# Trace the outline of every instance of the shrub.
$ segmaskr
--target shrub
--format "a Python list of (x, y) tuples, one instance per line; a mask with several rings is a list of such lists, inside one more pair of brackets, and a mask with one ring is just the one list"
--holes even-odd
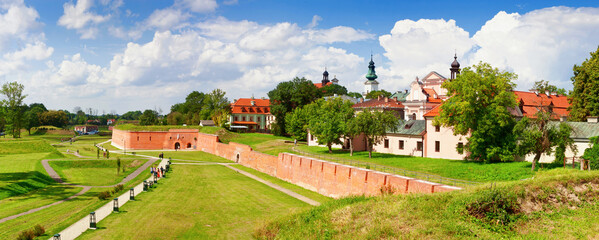
[(111, 193), (110, 190), (105, 191), (101, 192), (98, 194), (98, 198), (101, 200), (105, 200), (110, 198), (111, 197)]
[(521, 216), (520, 211), (520, 206), (518, 203), (516, 194), (502, 188), (502, 190), (492, 187), (490, 189), (481, 191), (472, 200), (466, 207), (468, 214), (486, 223), (490, 230), (496, 231), (507, 227), (509, 228), (511, 224)]
[(17, 240), (33, 240), (36, 236), (33, 230), (29, 229), (30, 230), (25, 230), (21, 232), (17, 238)]
[(113, 194), (115, 194), (119, 192), (124, 189), (124, 186), (121, 184), (117, 184), (119, 185), (116, 185), (112, 191)]
[(45, 232), (45, 228), (42, 226), (38, 224), (34, 226), (33, 231), (34, 232), (36, 236), (40, 236), (44, 234)]

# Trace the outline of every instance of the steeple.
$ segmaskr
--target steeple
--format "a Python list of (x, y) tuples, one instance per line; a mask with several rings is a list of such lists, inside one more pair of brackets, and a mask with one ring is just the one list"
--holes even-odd
[(454, 60), (451, 65), (450, 72), (451, 70), (451, 75), (450, 79), (455, 79), (460, 73), (460, 65), (458, 61), (457, 60), (457, 52), (454, 56)]
[(368, 72), (366, 76), (366, 77), (369, 81), (373, 81), (377, 79), (377, 76), (375, 72), (375, 67), (373, 59), (371, 53), (371, 60), (370, 60), (368, 68), (369, 68)]
[(322, 82), (322, 85), (323, 87), (330, 82), (328, 78), (329, 74), (325, 66), (325, 71), (323, 73), (323, 78), (321, 82)]

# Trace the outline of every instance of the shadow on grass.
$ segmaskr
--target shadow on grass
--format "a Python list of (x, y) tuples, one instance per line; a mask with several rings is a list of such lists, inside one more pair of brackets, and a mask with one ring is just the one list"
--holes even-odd
[(55, 184), (54, 180), (48, 176), (37, 171), (28, 171), (30, 172), (10, 173), (0, 173), (0, 180), (4, 182), (13, 182), (9, 184), (0, 188), (0, 200), (8, 197), (15, 196), (27, 193), (31, 191), (46, 187), (51, 184)]

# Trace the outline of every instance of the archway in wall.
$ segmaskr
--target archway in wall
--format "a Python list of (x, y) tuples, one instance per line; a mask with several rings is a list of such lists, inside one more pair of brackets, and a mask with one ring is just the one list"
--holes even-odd
[(174, 146), (174, 149), (180, 149), (180, 143), (178, 142), (176, 142)]
[(191, 147), (191, 143), (188, 143), (186, 147), (188, 149), (192, 148)]
[(234, 162), (239, 163), (240, 157), (240, 156), (238, 153), (236, 156), (236, 161)]

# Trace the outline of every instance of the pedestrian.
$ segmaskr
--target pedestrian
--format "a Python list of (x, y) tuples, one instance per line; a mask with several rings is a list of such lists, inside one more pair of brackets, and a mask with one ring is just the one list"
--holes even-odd
[(160, 167), (160, 172), (161, 170), (162, 175), (164, 175), (164, 168), (162, 167)]
[(294, 139), (294, 146), (297, 146), (297, 139)]

